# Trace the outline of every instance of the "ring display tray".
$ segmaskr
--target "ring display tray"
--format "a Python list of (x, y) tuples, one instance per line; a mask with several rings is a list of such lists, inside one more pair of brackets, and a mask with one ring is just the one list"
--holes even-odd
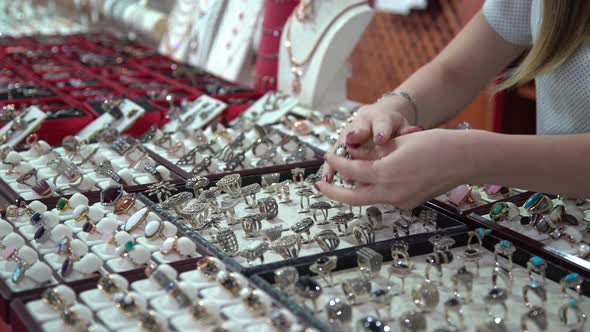
[[(568, 224), (561, 225), (567, 229), (562, 233), (567, 234), (575, 234), (575, 239), (576, 243), (571, 243), (564, 239), (555, 239), (550, 236), (551, 231), (543, 232), (538, 231), (531, 223), (525, 225), (521, 224), (519, 220), (505, 220), (498, 222), (491, 221), (489, 214), (493, 204), (489, 204), (474, 212), (467, 214), (464, 222), (471, 227), (484, 227), (492, 229), (505, 238), (510, 239), (517, 243), (527, 250), (541, 250), (553, 256), (560, 258), (565, 267), (572, 269), (575, 268), (580, 268), (580, 274), (587, 278), (590, 278), (590, 262), (586, 259), (582, 258), (577, 255), (578, 247), (590, 241), (590, 234), (587, 230), (590, 223), (590, 203), (586, 203), (575, 208), (582, 210), (584, 219), (579, 221), (579, 225), (575, 226)], [(521, 194), (506, 202), (514, 203), (519, 208), (520, 218), (531, 217), (531, 213), (521, 206), (534, 194), (529, 192)], [(557, 206), (564, 205), (564, 202), (557, 197), (548, 195), (552, 202), (553, 206)], [(436, 201), (431, 201), (430, 205), (437, 209), (446, 210), (446, 207), (442, 206)], [(546, 213), (543, 218), (550, 218), (550, 214)], [(573, 228), (573, 231), (568, 231), (567, 228)]]
[[(0, 309), (1, 319), (7, 322), (11, 321), (9, 306), (11, 301), (18, 298), (32, 296), (39, 296), (46, 287), (65, 284), (77, 289), (87, 289), (92, 284), (96, 285), (100, 273), (80, 274), (76, 271), (70, 276), (64, 277), (60, 274), (61, 260), (55, 260), (59, 257), (53, 253), (54, 249), (53, 245), (49, 246), (39, 243), (33, 239), (28, 221), (20, 219), (10, 223), (14, 226), (14, 232), (24, 239), (24, 245), (34, 249), (37, 253), (40, 262), (47, 264), (51, 269), (52, 273), (50, 281), (41, 285), (34, 285), (30, 283), (21, 286), (13, 284), (9, 276), (0, 281)], [(88, 242), (88, 233), (82, 232), (82, 222), (75, 222), (72, 216), (62, 222), (72, 232), (72, 240), (82, 240), (88, 247), (88, 253), (96, 254), (102, 261), (102, 266), (98, 272), (102, 273), (117, 272), (129, 280), (136, 280), (145, 274), (145, 266), (130, 265), (126, 268), (115, 270), (107, 262), (118, 259), (116, 255), (112, 257), (104, 256), (94, 249), (105, 245), (102, 240)], [(192, 255), (187, 257), (181, 256), (166, 261), (173, 266), (193, 265), (198, 260)], [(101, 207), (98, 197), (88, 197), (90, 207), (103, 209), (107, 216), (112, 209)], [(143, 206), (148, 206), (141, 201), (152, 202), (139, 193), (135, 207), (139, 209)], [(205, 247), (197, 245), (195, 254), (204, 255), (210, 254)], [(159, 250), (150, 253), (150, 262), (159, 262)], [(177, 229), (176, 237), (181, 237), (185, 236), (182, 229)], [(118, 216), (117, 220), (123, 221), (130, 216)], [(47, 207), (56, 211), (53, 204)], [(115, 252), (116, 246), (113, 245), (111, 252)], [(136, 231), (130, 234), (135, 236)]]
[[(347, 206), (329, 207), (327, 216), (318, 207), (315, 222), (312, 209), (315, 202), (330, 202), (324, 198), (310, 198), (311, 208), (307, 210), (305, 199), (296, 195), (297, 190), (311, 190), (308, 183), (290, 183), (291, 201), (282, 203), (275, 193), (269, 193), (262, 189), (255, 199), (259, 202), (265, 200), (267, 196), (277, 202), (278, 214), (276, 218), (262, 220), (256, 224), (255, 234), (249, 234), (240, 219), (259, 212), (259, 208), (254, 209), (247, 206), (241, 197), (236, 200), (234, 220), (226, 219), (220, 219), (218, 229), (231, 229), (235, 236), (237, 247), (231, 252), (216, 240), (215, 230), (198, 230), (181, 218), (172, 209), (164, 210), (156, 204), (154, 208), (167, 220), (173, 223), (198, 243), (206, 247), (225, 262), (249, 276), (261, 271), (302, 262), (312, 262), (319, 257), (330, 253), (323, 252), (314, 236), (327, 230), (340, 242), (335, 248), (334, 255), (366, 245), (367, 237), (372, 238), (368, 246), (382, 248), (392, 241), (408, 237), (429, 237), (440, 232), (454, 233), (467, 230), (463, 224), (443, 214), (436, 213), (427, 207), (419, 207), (411, 212), (392, 209), (383, 206), (371, 208), (373, 213), (377, 208), (381, 212), (383, 227), (371, 233), (366, 227), (369, 222), (365, 206), (361, 218), (346, 215), (351, 209)], [(277, 236), (289, 237), (300, 236), (300, 244), (293, 244), (295, 251), (288, 254), (272, 247), (278, 243), (265, 236), (265, 229), (269, 231), (277, 227), (282, 227)], [(262, 263), (259, 256), (249, 257), (247, 251), (265, 243), (272, 249), (263, 251), (264, 260)], [(242, 186), (252, 186), (260, 182), (260, 176), (242, 178)], [(277, 183), (294, 178), (288, 170), (277, 177)], [(330, 217), (339, 218), (350, 218), (348, 228), (343, 224), (339, 226)], [(296, 224), (304, 218), (311, 224), (299, 230)], [(226, 193), (219, 197), (219, 202), (229, 201)], [(343, 238), (337, 235), (342, 232), (348, 232)], [(360, 208), (354, 207), (352, 212), (357, 214)], [(394, 223), (398, 238), (393, 236)], [(229, 220), (231, 225), (226, 224)]]
[[(403, 283), (398, 275), (391, 273), (392, 251), (383, 256), (383, 264), (379, 271), (367, 280), (370, 289), (369, 293), (346, 293), (352, 291), (346, 288), (346, 282), (353, 282), (362, 276), (358, 266), (358, 256), (354, 249), (343, 255), (338, 255), (338, 264), (331, 274), (325, 278), (313, 274), (308, 263), (294, 264), (300, 277), (311, 277), (323, 288), (317, 302), (319, 312), (315, 312), (314, 317), (323, 322), (326, 331), (355, 331), (361, 318), (369, 316), (391, 326), (392, 330), (396, 330), (400, 321), (400, 316), (408, 312), (421, 310), (413, 303), (419, 296), (418, 285), (424, 282), (425, 261), (432, 253), (432, 244), (423, 237), (400, 239), (407, 244), (410, 257), (408, 262), (414, 267)], [(463, 265), (474, 275), (471, 295), (472, 301), (467, 304), (463, 303), (461, 311), (467, 330), (474, 330), (475, 326), (486, 323), (489, 319), (483, 299), (494, 287), (490, 279), (496, 266), (494, 262), (494, 246), (502, 241), (494, 230), (483, 238), (483, 253), (479, 261), (479, 277), (472, 262), (464, 262), (461, 257), (466, 248), (468, 233), (449, 234), (456, 242), (451, 250), (454, 259), (450, 262), (442, 265), (443, 279), (438, 279), (436, 267), (430, 271), (430, 282), (438, 288), (436, 305), (424, 310), (427, 321), (428, 331), (438, 328), (449, 328), (444, 315), (445, 301), (453, 299), (457, 295), (452, 278)], [(521, 290), (530, 282), (526, 266), (534, 254), (526, 251), (516, 244), (516, 250), (512, 257), (514, 264), (511, 291), (506, 303), (510, 309), (506, 323), (508, 330), (516, 330), (520, 328), (520, 317), (529, 309), (524, 305)], [(545, 285), (548, 301), (545, 306), (551, 332), (566, 330), (558, 318), (558, 309), (568, 301), (564, 302), (560, 280), (573, 271), (577, 273), (580, 270), (567, 270), (559, 265), (559, 259), (555, 260), (549, 255), (540, 256), (547, 261), (547, 281)], [(306, 300), (291, 290), (287, 294), (275, 284), (275, 268), (252, 276), (253, 280), (270, 293), (275, 293), (277, 297), (295, 306), (295, 310), (313, 311), (310, 299)], [(335, 299), (353, 306), (350, 323), (340, 324), (327, 318), (329, 301)], [(583, 298), (577, 301), (582, 310), (587, 311), (590, 292), (590, 283), (586, 279), (582, 287)], [(389, 308), (371, 297), (374, 291), (381, 295), (392, 294)], [(468, 293), (462, 284), (459, 289), (459, 301), (465, 301)], [(502, 288), (510, 287), (499, 277), (497, 287)], [(506, 266), (507, 260), (500, 257), (500, 264)], [(538, 303), (537, 298), (530, 298), (531, 303)], [(534, 280), (540, 280), (541, 276), (535, 273)], [(452, 318), (455, 325), (460, 321), (456, 318)], [(348, 309), (341, 308), (344, 316)], [(471, 245), (478, 246), (474, 240)], [(402, 284), (406, 291), (402, 293)]]

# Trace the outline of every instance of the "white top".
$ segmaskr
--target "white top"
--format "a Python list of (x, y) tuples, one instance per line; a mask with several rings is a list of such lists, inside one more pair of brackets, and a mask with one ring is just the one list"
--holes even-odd
[[(585, 133), (590, 132), (590, 45), (583, 45), (568, 61), (555, 70), (536, 78), (537, 102), (537, 134), (543, 135), (560, 134)], [(542, 9), (542, 1), (536, 0), (486, 0), (483, 9), (484, 16), (495, 31), (508, 42), (519, 45), (531, 45), (537, 36), (540, 24)]]

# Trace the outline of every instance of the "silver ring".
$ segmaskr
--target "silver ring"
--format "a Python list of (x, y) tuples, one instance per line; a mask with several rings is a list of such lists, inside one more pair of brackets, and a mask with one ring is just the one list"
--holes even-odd
[(567, 294), (567, 289), (574, 289), (579, 299), (582, 291), (581, 286), (583, 282), (583, 278), (577, 273), (570, 273), (564, 277), (560, 280), (560, 284), (562, 289), (562, 293), (567, 296), (569, 296), (568, 292)]
[[(492, 288), (485, 297), (484, 300), (485, 307), (489, 317), (493, 320), (499, 320), (506, 321), (508, 314), (508, 310), (507, 306), (505, 302), (507, 301), (508, 297), (508, 293), (505, 289), (499, 288)], [(491, 309), (493, 305), (498, 305), (502, 307), (503, 312), (503, 316), (495, 316)]]
[(271, 244), (271, 250), (275, 251), (285, 259), (295, 258), (298, 257), (299, 253), (301, 249), (301, 240), (300, 236), (295, 234), (285, 235), (287, 236), (282, 237)]
[(282, 230), (282, 225), (276, 225), (271, 227), (263, 229), (262, 232), (262, 236), (265, 242), (271, 243), (279, 239), (282, 235), (283, 229)]
[(181, 214), (182, 216), (182, 211), (180, 207), (184, 204), (188, 203), (189, 201), (193, 199), (193, 195), (191, 193), (187, 192), (182, 192), (174, 195), (162, 202), (160, 205), (163, 209), (174, 209), (180, 217)]
[(363, 247), (357, 251), (357, 264), (359, 268), (361, 273), (370, 276), (375, 276), (379, 275), (382, 266), (383, 260), (383, 256), (374, 250), (367, 247)]
[(299, 221), (290, 227), (291, 231), (299, 235), (304, 234), (306, 234), (306, 239), (303, 243), (307, 243), (311, 242), (311, 238), (310, 231), (311, 227), (314, 225), (314, 221), (311, 217), (307, 217)]
[[(475, 275), (471, 272), (464, 266), (463, 266), (457, 270), (457, 271), (451, 278), (453, 285), (454, 292), (454, 296), (459, 299), (462, 299), (464, 303), (472, 303), (472, 298), (473, 282)], [(465, 296), (462, 296), (460, 290), (462, 286), (466, 291)]]
[(337, 234), (333, 231), (329, 229), (324, 229), (318, 233), (314, 236), (314, 240), (317, 242), (321, 249), (325, 252), (329, 252), (338, 248), (340, 243), (340, 239)]
[(216, 186), (226, 193), (228, 193), (231, 198), (239, 198), (240, 190), (242, 181), (240, 174), (232, 174), (225, 176), (219, 180), (216, 184)]
[(388, 332), (392, 330), (388, 323), (377, 318), (372, 316), (366, 316), (358, 321), (359, 331), (366, 332)]
[(339, 298), (336, 298), (329, 300), (325, 307), (326, 313), (328, 318), (331, 323), (337, 322), (340, 323), (345, 324), (349, 323), (352, 319), (352, 308), (348, 303), (342, 302)]
[(587, 317), (586, 315), (579, 306), (577, 300), (573, 299), (569, 299), (568, 302), (561, 306), (558, 311), (558, 315), (561, 323), (564, 326), (568, 324), (568, 319), (567, 314), (568, 310), (572, 309), (576, 317), (576, 325), (572, 331), (583, 331), (583, 330)]
[(279, 288), (283, 292), (287, 294), (291, 294), (294, 289), (293, 288), (296, 282), (299, 278), (299, 274), (296, 268), (292, 266), (288, 266), (281, 268), (274, 271), (274, 277), (275, 283)]
[(216, 237), (217, 241), (221, 249), (229, 256), (234, 256), (238, 253), (239, 249), (239, 244), (236, 236), (234, 232), (229, 228), (223, 228), (218, 231)]
[[(312, 209), (312, 213), (313, 219), (317, 225), (323, 225), (328, 223), (329, 211), (332, 207), (332, 205), (328, 202), (323, 201), (319, 201), (311, 204), (310, 207)], [(319, 221), (316, 216), (318, 210), (320, 210), (322, 214), (324, 220), (320, 221)]]
[(511, 272), (513, 263), (512, 260), (512, 256), (516, 249), (514, 245), (510, 241), (506, 240), (502, 240), (494, 246), (494, 258), (496, 266), (500, 267), (501, 265), (499, 259), (499, 255), (507, 257), (509, 262), (506, 269)]
[(534, 281), (534, 273), (540, 274), (541, 278), (541, 283), (545, 284), (546, 276), (546, 272), (547, 264), (545, 260), (540, 257), (536, 256), (532, 256), (527, 263), (527, 270), (529, 277), (529, 281)]
[(295, 284), (295, 290), (298, 295), (305, 299), (308, 299), (312, 301), (314, 312), (317, 311), (317, 300), (321, 295), (323, 291), (322, 287), (318, 282), (313, 279), (309, 277), (300, 277)]
[(428, 312), (434, 309), (438, 305), (440, 298), (439, 292), (436, 286), (432, 283), (428, 281), (425, 281), (415, 286), (412, 290), (411, 295), (413, 301), (417, 308), (423, 311)]
[(547, 300), (547, 292), (545, 288), (542, 284), (537, 281), (533, 281), (528, 284), (524, 286), (522, 292), (525, 305), (529, 308), (535, 307), (530, 300), (529, 293), (532, 292), (540, 299), (542, 303), (541, 307), (545, 307)]
[(256, 183), (250, 185), (242, 187), (240, 190), (240, 192), (248, 209), (256, 208), (257, 204), (256, 196), (261, 190), (262, 189), (260, 185)]
[(398, 241), (393, 244), (391, 249), (392, 263), (389, 268), (390, 272), (388, 281), (390, 281), (392, 275), (398, 276), (402, 281), (401, 290), (401, 294), (405, 294), (405, 278), (413, 271), (413, 267), (409, 259), (408, 247), (407, 243), (402, 241)]
[(338, 231), (340, 232), (339, 236), (343, 236), (342, 237), (350, 235), (350, 233), (348, 229), (348, 223), (354, 219), (354, 214), (352, 213), (338, 213), (338, 214), (330, 218), (331, 222), (337, 225)]
[(259, 236), (262, 230), (262, 223), (261, 218), (257, 215), (248, 215), (241, 218), (241, 225), (244, 232), (244, 238), (250, 238)]
[(329, 287), (332, 287), (333, 283), (332, 274), (332, 270), (336, 269), (337, 263), (337, 256), (325, 256), (317, 259), (314, 263), (310, 265), (309, 270), (313, 273), (318, 275), (324, 279)]
[(264, 253), (269, 250), (269, 246), (268, 242), (259, 242), (257, 245), (251, 248), (247, 248), (240, 251), (239, 255), (247, 260), (248, 264), (252, 264), (256, 259), (260, 259), (260, 264), (264, 264)]
[(371, 284), (370, 279), (364, 276), (360, 277), (346, 280), (342, 283), (342, 290), (344, 294), (347, 299), (352, 305), (361, 304), (368, 301), (371, 291)]
[(378, 230), (382, 228), (383, 228), (383, 214), (380, 210), (380, 209), (374, 206), (369, 206), (366, 210), (367, 215), (369, 223), (369, 224), (374, 230)]
[(533, 307), (521, 317), (521, 327), (522, 331), (528, 331), (528, 321), (532, 322), (535, 324), (539, 331), (544, 331), (547, 329), (548, 325), (547, 317), (546, 313), (544, 309), (540, 307)]
[(375, 232), (373, 228), (367, 223), (359, 223), (353, 227), (353, 234), (359, 246), (360, 245), (364, 245), (371, 244), (375, 243)]
[(273, 219), (279, 214), (278, 205), (275, 199), (271, 197), (267, 197), (258, 201), (258, 206), (260, 213), (264, 215), (265, 219), (269, 220)]
[(424, 313), (419, 311), (411, 311), (405, 313), (400, 316), (400, 320), (399, 324), (401, 332), (425, 332), (427, 327), (427, 323), (426, 318)]
[[(461, 302), (455, 297), (451, 297), (451, 298), (444, 302), (444, 317), (448, 324), (452, 327), (458, 328), (459, 331), (465, 331), (465, 321), (461, 306)], [(456, 315), (459, 322), (458, 326), (454, 324), (451, 318), (451, 313), (454, 313)]]
[(495, 289), (497, 286), (498, 276), (504, 282), (508, 295), (511, 295), (512, 291), (512, 274), (507, 270), (501, 267), (495, 267), (492, 272), (492, 284)]

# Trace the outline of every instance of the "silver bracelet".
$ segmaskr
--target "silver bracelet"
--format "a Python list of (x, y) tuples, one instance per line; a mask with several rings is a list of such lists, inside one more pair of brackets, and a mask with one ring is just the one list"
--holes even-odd
[(414, 124), (418, 126), (418, 108), (417, 103), (414, 97), (410, 94), (406, 92), (397, 90), (394, 90), (387, 92), (381, 96), (378, 101), (380, 101), (386, 97), (397, 96), (401, 97), (408, 101), (411, 105), (414, 112), (415, 118)]

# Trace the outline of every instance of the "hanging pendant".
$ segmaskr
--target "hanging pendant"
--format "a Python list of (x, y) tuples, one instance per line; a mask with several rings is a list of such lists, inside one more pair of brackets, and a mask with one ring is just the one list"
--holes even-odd
[(302, 74), (301, 70), (297, 69), (298, 68), (292, 66), (291, 71), (293, 75), (292, 86), (292, 93), (295, 95), (299, 95), (301, 91), (302, 86), (301, 85), (301, 78)]
[(312, 0), (301, 0), (299, 4), (295, 9), (295, 15), (296, 19), (300, 22), (304, 22), (308, 20), (313, 16), (314, 12), (314, 6)]

